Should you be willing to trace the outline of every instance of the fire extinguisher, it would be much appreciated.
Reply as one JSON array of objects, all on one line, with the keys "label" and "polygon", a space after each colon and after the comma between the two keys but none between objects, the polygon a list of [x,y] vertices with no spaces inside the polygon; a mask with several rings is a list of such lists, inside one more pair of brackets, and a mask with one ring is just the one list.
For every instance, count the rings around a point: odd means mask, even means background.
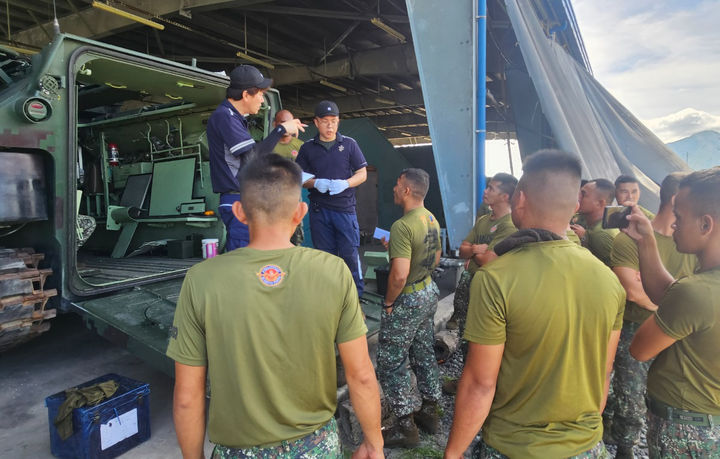
[{"label": "fire extinguisher", "polygon": [[119,154],[119,150],[117,144],[113,143],[109,143],[108,145],[109,159],[109,165],[112,166],[119,166],[120,157]]}]

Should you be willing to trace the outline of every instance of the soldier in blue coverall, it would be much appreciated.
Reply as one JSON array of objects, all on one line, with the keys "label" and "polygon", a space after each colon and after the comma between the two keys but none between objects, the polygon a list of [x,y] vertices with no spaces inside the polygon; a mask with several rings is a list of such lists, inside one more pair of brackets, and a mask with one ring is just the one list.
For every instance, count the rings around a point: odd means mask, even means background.
[{"label": "soldier in blue coverall", "polygon": [[339,110],[336,104],[330,101],[322,101],[316,106],[314,122],[319,133],[312,139],[304,143],[299,151],[296,162],[305,171],[316,176],[304,183],[304,187],[310,188],[310,229],[314,248],[342,257],[352,274],[360,297],[364,288],[358,249],[360,241],[359,227],[356,212],[355,188],[367,179],[367,162],[356,141],[352,138],[338,134]]},{"label": "soldier in blue coverall", "polygon": [[227,232],[226,243],[227,252],[249,244],[248,226],[235,219],[231,210],[233,202],[240,201],[238,175],[241,168],[255,156],[271,153],[278,141],[284,134],[297,135],[298,130],[304,131],[303,126],[298,119],[293,119],[276,126],[263,141],[256,143],[249,131],[246,116],[258,113],[264,98],[264,92],[272,85],[272,80],[263,76],[254,66],[242,65],[235,68],[230,74],[230,84],[226,91],[226,99],[217,107],[208,120],[207,129],[210,169],[213,192],[221,194],[218,212],[226,227]]}]

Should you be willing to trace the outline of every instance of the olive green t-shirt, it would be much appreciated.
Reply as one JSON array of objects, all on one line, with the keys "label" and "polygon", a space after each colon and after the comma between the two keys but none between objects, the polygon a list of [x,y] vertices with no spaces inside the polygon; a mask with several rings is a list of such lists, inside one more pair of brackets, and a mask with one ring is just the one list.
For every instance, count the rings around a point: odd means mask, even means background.
[{"label": "olive green t-shirt", "polygon": [[290,160],[295,161],[298,154],[299,148],[303,145],[303,141],[295,137],[293,137],[287,144],[283,144],[279,142],[276,145],[273,152],[285,158]]},{"label": "olive green t-shirt", "polygon": [[645,208],[639,205],[638,206],[640,209],[648,219],[652,220],[654,219],[656,215],[652,212]]},{"label": "olive green t-shirt", "polygon": [[[676,246],[672,237],[655,232],[658,250],[662,263],[671,275],[676,279],[687,276],[693,273],[696,267],[697,259],[695,255],[681,253],[677,251]],[[637,245],[626,233],[620,233],[613,241],[611,256],[611,267],[622,267],[631,269],[635,271],[640,271]],[[633,322],[642,323],[653,313],[631,301],[627,301],[624,319]]]},{"label": "olive green t-shirt", "polygon": [[393,224],[390,231],[389,252],[390,259],[397,258],[405,258],[410,260],[410,271],[406,282],[406,286],[422,280],[431,274],[436,265],[436,253],[441,250],[440,235],[440,228],[437,220],[433,214],[422,206],[408,212]]},{"label": "olive green t-shirt", "polygon": [[611,331],[621,329],[626,294],[613,272],[583,248],[568,240],[524,244],[506,253],[478,271],[472,279],[465,337],[470,342],[487,345],[504,344],[496,391],[489,414],[483,428],[483,440],[506,456],[522,458],[570,457],[593,448],[602,439],[602,420],[600,411],[603,395],[608,344]]},{"label": "olive green t-shirt", "polygon": [[648,375],[648,394],[655,399],[676,408],[708,414],[720,415],[720,353],[717,348],[720,341],[720,266],[713,269],[695,274],[679,280],[670,287],[660,302],[655,318],[657,324],[663,332],[677,341],[658,355],[651,366]]},{"label": "olive green t-shirt", "polygon": [[619,234],[619,230],[613,228],[609,229],[602,229],[602,220],[600,220],[593,225],[587,228],[586,234],[587,242],[587,248],[599,259],[608,266],[610,266],[610,260],[613,241],[615,237]]},{"label": "olive green t-shirt", "polygon": [[566,235],[567,239],[576,244],[581,245],[581,243],[580,239],[577,235],[571,228],[566,231]]},{"label": "olive green t-shirt", "polygon": [[[487,214],[478,218],[475,224],[464,240],[472,244],[488,244],[489,251],[496,245],[510,235],[518,231],[514,225],[511,218],[511,214],[507,214],[497,219],[491,219],[491,214]],[[471,273],[475,273],[480,267],[472,257],[466,270]]]},{"label": "olive green t-shirt", "polygon": [[263,251],[245,247],[204,261],[190,269],[183,283],[166,354],[177,362],[192,366],[207,366],[212,389],[210,401],[208,431],[212,443],[233,447],[244,447],[276,444],[283,440],[296,439],[312,432],[329,421],[336,409],[336,358],[334,345],[361,337],[367,332],[359,306],[357,292],[350,272],[342,259],[317,250],[301,247]]}]

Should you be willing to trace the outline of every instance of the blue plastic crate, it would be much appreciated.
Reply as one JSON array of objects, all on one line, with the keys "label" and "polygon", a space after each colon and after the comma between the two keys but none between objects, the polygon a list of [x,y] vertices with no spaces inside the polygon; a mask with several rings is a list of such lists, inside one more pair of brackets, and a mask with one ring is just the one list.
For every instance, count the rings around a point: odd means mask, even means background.
[{"label": "blue plastic crate", "polygon": [[119,386],[115,394],[110,398],[94,406],[74,409],[72,414],[73,434],[66,441],[62,441],[53,422],[65,398],[65,391],[49,396],[45,400],[48,411],[51,451],[54,456],[61,458],[98,459],[114,458],[150,438],[150,390],[148,384],[115,374],[107,374],[76,387],[85,387],[113,379]]}]

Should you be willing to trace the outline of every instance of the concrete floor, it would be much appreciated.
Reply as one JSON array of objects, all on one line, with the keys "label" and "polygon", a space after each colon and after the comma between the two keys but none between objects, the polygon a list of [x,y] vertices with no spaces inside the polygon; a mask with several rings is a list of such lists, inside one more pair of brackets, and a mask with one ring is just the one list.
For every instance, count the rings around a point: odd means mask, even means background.
[{"label": "concrete floor", "polygon": [[[52,320],[51,330],[33,341],[0,355],[0,443],[0,457],[13,459],[30,458],[34,459],[51,458],[48,419],[45,397],[108,373],[115,373],[150,384],[151,439],[122,454],[123,458],[159,459],[181,457],[172,422],[172,405],[173,379],[147,365],[140,359],[85,329],[79,317],[74,314],[66,314]],[[207,441],[205,449],[208,458],[213,446]]]}]

